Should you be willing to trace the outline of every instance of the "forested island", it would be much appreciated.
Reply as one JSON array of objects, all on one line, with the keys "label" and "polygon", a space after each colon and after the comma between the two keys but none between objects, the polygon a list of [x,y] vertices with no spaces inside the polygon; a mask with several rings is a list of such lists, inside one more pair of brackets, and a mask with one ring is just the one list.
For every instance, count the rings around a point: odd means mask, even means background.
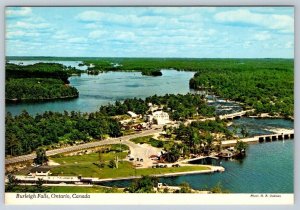
[{"label": "forested island", "polygon": [[80,74],[81,72],[74,68],[66,67],[60,64],[54,63],[39,63],[25,66],[8,63],[6,63],[6,78],[5,93],[7,102],[26,101],[33,101],[50,100],[71,98],[75,98],[79,96],[79,93],[77,89],[69,85],[68,77],[74,74]]}]

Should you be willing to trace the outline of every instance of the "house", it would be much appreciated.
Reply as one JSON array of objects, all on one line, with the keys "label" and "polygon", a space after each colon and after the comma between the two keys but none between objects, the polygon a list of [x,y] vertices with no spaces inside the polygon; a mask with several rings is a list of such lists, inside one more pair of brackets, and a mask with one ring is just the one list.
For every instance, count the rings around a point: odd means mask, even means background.
[{"label": "house", "polygon": [[29,175],[34,176],[47,176],[51,175],[50,168],[51,167],[35,167],[31,169]]},{"label": "house", "polygon": [[138,117],[138,115],[131,111],[126,112],[131,116],[129,117],[136,118]]}]

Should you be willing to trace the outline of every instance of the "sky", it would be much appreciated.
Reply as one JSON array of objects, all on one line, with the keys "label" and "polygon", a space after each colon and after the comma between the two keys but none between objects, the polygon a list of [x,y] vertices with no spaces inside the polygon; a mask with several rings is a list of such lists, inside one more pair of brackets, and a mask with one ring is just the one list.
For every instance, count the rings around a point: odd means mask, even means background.
[{"label": "sky", "polygon": [[194,58],[294,58],[294,7],[288,7],[6,7],[6,56],[51,56],[74,57],[171,57]]}]

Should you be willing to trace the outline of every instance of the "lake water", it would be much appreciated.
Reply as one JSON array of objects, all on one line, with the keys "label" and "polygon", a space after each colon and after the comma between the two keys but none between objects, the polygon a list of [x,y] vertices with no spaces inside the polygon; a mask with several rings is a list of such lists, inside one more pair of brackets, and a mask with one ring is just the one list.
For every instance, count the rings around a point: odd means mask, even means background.
[{"label": "lake water", "polygon": [[[225,172],[221,173],[188,175],[175,177],[160,178],[160,181],[169,185],[179,185],[184,182],[189,183],[192,188],[200,190],[215,187],[219,182],[225,190],[226,189],[233,193],[293,193],[293,189],[294,184],[293,180],[294,176],[294,140],[286,140],[264,143],[250,144],[247,150],[247,156],[242,160],[223,160],[213,161],[212,164],[224,166]],[[242,118],[240,119],[233,120],[233,124],[250,126],[251,130],[255,134],[261,134],[265,132],[269,129],[283,128],[288,129],[293,129],[293,121],[281,119],[258,119]],[[131,181],[118,181],[114,182],[106,183],[104,185],[115,186],[113,185],[125,187],[130,185]]]},{"label": "lake water", "polygon": [[[157,77],[142,76],[140,72],[107,72],[96,76],[84,74],[81,77],[75,76],[69,78],[71,85],[75,87],[79,90],[80,96],[76,99],[37,103],[7,104],[6,111],[10,111],[14,115],[19,114],[22,110],[26,110],[30,113],[33,114],[50,110],[55,111],[72,110],[84,112],[90,112],[98,110],[100,106],[120,100],[133,97],[144,98],[155,94],[159,95],[183,93],[184,94],[190,92],[189,85],[189,81],[193,76],[194,72],[183,72],[172,70],[162,70],[163,76]],[[171,185],[178,185],[183,182],[188,182],[192,188],[197,189],[211,188],[215,186],[219,183],[226,189],[233,193],[293,193],[293,188],[294,140],[287,140],[274,142],[250,145],[247,152],[247,157],[240,161],[228,161],[222,160],[220,163],[226,170],[222,173],[190,175],[175,177],[161,178],[160,181]],[[263,119],[241,118],[233,121],[233,125],[240,126],[246,126],[250,135],[267,134],[278,128],[293,129],[293,121],[281,119]],[[234,112],[242,109],[236,104],[218,99],[209,104],[217,107],[217,114]],[[106,183],[107,185],[128,186],[131,181],[118,181],[114,182]],[[79,61],[55,62],[69,66],[78,67]],[[38,61],[22,61],[24,65],[36,63]]]},{"label": "lake water", "polygon": [[178,94],[176,93],[185,94],[190,92],[189,85],[189,81],[193,76],[195,72],[190,72],[171,70],[162,70],[163,76],[156,77],[144,76],[139,72],[112,72],[102,73],[96,76],[92,75],[83,74],[80,76],[73,76],[69,78],[70,84],[78,89],[79,93],[79,98],[68,100],[61,100],[48,102],[34,103],[29,103],[7,104],[5,110],[10,112],[15,116],[25,110],[31,114],[41,113],[45,111],[55,111],[62,112],[65,110],[70,111],[75,110],[73,111],[90,112],[97,111],[101,105],[105,105],[109,103],[113,103],[117,100],[123,100],[127,98],[145,98],[153,95]]},{"label": "lake water", "polygon": [[[253,144],[249,146],[247,153],[247,157],[241,161],[235,160],[221,160],[221,166],[225,167],[225,172],[220,173],[187,175],[183,176],[174,177],[160,178],[160,182],[173,186],[179,185],[184,182],[189,183],[192,188],[201,190],[204,189],[210,189],[219,184],[225,189],[230,191],[232,193],[293,193],[294,185],[293,181],[294,175],[293,169],[294,159],[293,153],[294,149],[294,140],[287,140],[275,142]],[[131,181],[114,181],[116,182],[105,183],[104,185],[126,187],[130,185]]]},{"label": "lake water", "polygon": [[293,129],[295,123],[291,120],[279,119],[273,119],[269,118],[259,119],[245,117],[241,117],[243,118],[233,120],[233,124],[228,128],[233,131],[233,126],[238,126],[237,133],[240,136],[242,136],[240,132],[241,131],[240,127],[245,126],[249,134],[249,136],[264,135],[275,133],[275,131],[278,132],[278,129],[289,129],[287,130]]}]

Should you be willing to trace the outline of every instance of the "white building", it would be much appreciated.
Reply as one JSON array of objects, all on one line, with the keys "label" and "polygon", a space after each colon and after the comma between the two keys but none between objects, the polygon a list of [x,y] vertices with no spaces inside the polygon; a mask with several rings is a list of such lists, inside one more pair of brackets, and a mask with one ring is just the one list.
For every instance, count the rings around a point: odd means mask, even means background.
[{"label": "white building", "polygon": [[138,117],[138,115],[131,111],[126,112],[131,116],[129,117],[136,118]]},{"label": "white building", "polygon": [[34,167],[36,168],[32,168],[30,171],[29,175],[34,176],[47,176],[51,175],[50,168],[46,167]]},{"label": "white building", "polygon": [[154,122],[159,125],[163,125],[169,122],[169,114],[165,112],[161,111],[156,111],[152,113],[153,119]]}]

